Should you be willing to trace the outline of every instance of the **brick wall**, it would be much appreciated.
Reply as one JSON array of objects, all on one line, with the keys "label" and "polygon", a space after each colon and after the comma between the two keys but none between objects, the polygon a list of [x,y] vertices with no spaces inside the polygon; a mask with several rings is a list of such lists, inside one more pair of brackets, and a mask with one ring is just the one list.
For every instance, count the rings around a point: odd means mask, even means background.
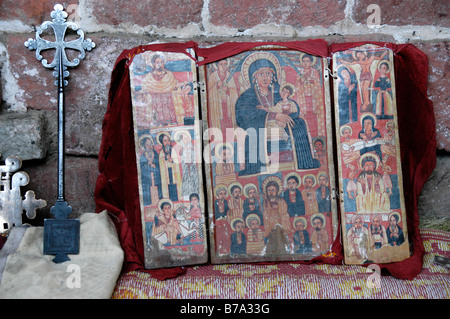
[{"label": "brick wall", "polygon": [[[66,199],[78,214],[94,210],[93,192],[97,175],[97,158],[101,137],[102,120],[106,109],[110,78],[113,65],[122,50],[156,41],[166,42],[194,40],[203,45],[228,41],[283,40],[301,40],[309,38],[322,38],[330,43],[362,40],[385,41],[397,43],[413,43],[429,57],[429,95],[435,107],[439,159],[434,184],[427,185],[430,190],[421,198],[423,211],[442,214],[441,208],[449,206],[448,174],[450,145],[450,114],[448,99],[450,89],[447,74],[449,70],[449,49],[448,45],[450,21],[448,15],[450,4],[447,0],[340,0],[336,1],[316,0],[162,0],[150,1],[128,0],[71,0],[61,3],[69,14],[69,20],[77,23],[96,44],[96,48],[90,52],[77,68],[70,70],[69,85],[66,91]],[[0,123],[12,123],[9,118],[30,116],[37,119],[41,126],[39,130],[30,130],[40,142],[38,146],[33,139],[14,152],[24,159],[23,169],[29,173],[31,181],[27,188],[34,190],[39,198],[45,198],[49,204],[40,214],[46,215],[56,196],[56,155],[57,141],[56,92],[51,71],[44,68],[36,58],[23,44],[29,38],[35,38],[35,26],[50,19],[50,13],[56,3],[48,0],[21,1],[17,0],[3,0],[0,4],[0,62],[2,103],[0,109]],[[11,148],[0,128],[0,150],[2,162]],[[42,156],[30,155],[36,147],[44,151]],[[435,189],[444,185],[444,196]],[[27,132],[24,120],[22,132]]]}]

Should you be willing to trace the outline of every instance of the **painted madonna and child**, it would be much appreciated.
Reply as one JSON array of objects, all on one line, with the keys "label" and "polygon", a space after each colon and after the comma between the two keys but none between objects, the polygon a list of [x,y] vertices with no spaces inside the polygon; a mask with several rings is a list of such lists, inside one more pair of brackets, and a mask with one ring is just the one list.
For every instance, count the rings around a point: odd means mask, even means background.
[{"label": "painted madonna and child", "polygon": [[399,261],[409,256],[402,182],[395,96],[395,82],[392,53],[389,49],[372,45],[366,45],[337,53],[333,54],[334,71],[337,76],[335,82],[336,123],[338,140],[338,163],[343,199],[341,204],[343,233],[345,242],[344,246],[346,263],[386,262]]},{"label": "painted madonna and child", "polygon": [[332,207],[332,191],[333,179],[331,162],[327,150],[331,136],[327,116],[329,109],[325,102],[329,100],[326,94],[323,76],[324,65],[322,59],[297,51],[271,50],[257,50],[239,54],[205,66],[203,75],[207,84],[207,106],[204,110],[209,127],[211,164],[207,166],[207,175],[214,187],[211,198],[213,202],[209,216],[211,221],[212,262],[230,262],[272,260],[296,260],[307,259],[326,253],[334,240],[336,222]]}]

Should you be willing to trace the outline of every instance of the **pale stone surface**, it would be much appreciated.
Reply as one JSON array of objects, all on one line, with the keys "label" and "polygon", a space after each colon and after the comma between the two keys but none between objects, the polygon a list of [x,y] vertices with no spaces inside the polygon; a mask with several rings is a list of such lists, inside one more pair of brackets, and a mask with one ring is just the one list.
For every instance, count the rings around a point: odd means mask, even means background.
[{"label": "pale stone surface", "polygon": [[[450,154],[444,153],[437,157],[436,167],[423,188],[419,200],[419,215],[422,224],[434,224],[446,219],[450,219],[449,211],[450,203]],[[448,225],[440,225],[446,227],[450,226],[450,220],[447,220]]]},{"label": "pale stone surface", "polygon": [[44,158],[46,154],[46,148],[44,128],[44,122],[42,117],[39,113],[33,112],[26,113],[15,113],[0,115],[0,153],[2,154],[2,158],[4,159],[11,155],[15,155],[19,157],[23,160],[38,159]]}]

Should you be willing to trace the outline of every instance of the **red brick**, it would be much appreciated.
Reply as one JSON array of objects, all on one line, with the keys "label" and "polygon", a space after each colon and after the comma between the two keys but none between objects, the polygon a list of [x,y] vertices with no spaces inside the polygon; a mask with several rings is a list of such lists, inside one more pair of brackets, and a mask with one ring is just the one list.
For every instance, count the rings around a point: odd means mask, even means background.
[{"label": "red brick", "polygon": [[92,10],[92,14],[100,24],[107,24],[116,26],[122,23],[128,23],[140,26],[149,26],[154,25],[158,27],[176,28],[186,26],[189,22],[199,23],[201,20],[201,13],[203,5],[203,0],[174,0],[170,1],[162,0],[151,1],[131,0],[127,1],[117,0],[88,0],[86,4],[87,8]]},{"label": "red brick", "polygon": [[[97,155],[101,138],[101,128],[108,100],[108,93],[112,69],[117,58],[124,49],[130,49],[143,43],[141,38],[113,38],[85,35],[96,43],[96,47],[91,51],[86,52],[86,56],[76,68],[69,68],[68,86],[65,91],[66,143],[67,152],[76,155]],[[11,71],[17,82],[19,89],[16,100],[25,104],[26,108],[55,112],[56,119],[57,101],[57,91],[51,69],[46,69],[36,58],[35,51],[30,51],[23,45],[24,41],[30,37],[34,38],[34,33],[24,35],[14,35],[8,36],[6,44],[9,55]],[[50,62],[53,57],[54,51],[48,50],[46,54]]]},{"label": "red brick", "polygon": [[450,110],[449,106],[450,102],[450,84],[449,80],[450,68],[450,50],[448,42],[442,42],[438,43],[422,43],[415,45],[427,55],[429,62],[429,71],[428,90],[429,98],[433,101],[436,121],[437,147],[443,150],[450,151]]},{"label": "red brick", "polygon": [[450,27],[450,20],[447,15],[450,11],[450,2],[443,0],[386,0],[382,1],[366,0],[356,0],[353,11],[353,17],[355,22],[365,24],[372,11],[368,13],[366,8],[371,4],[377,4],[380,6],[381,24],[392,25],[430,25],[444,27]]},{"label": "red brick", "polygon": [[[65,198],[69,205],[72,206],[74,215],[84,212],[94,212],[95,208],[94,195],[95,184],[98,174],[98,162],[96,158],[65,156]],[[22,189],[24,194],[27,190],[33,190],[36,194],[36,198],[47,200],[47,206],[41,210],[41,214],[49,214],[50,209],[56,201],[58,193],[57,186],[57,159],[53,157],[41,162],[42,161],[33,162],[24,162],[21,169],[30,175],[30,183]]]},{"label": "red brick", "polygon": [[289,25],[295,27],[316,26],[320,25],[326,27],[331,25],[340,20],[345,18],[344,10],[346,5],[346,1],[315,1],[311,0],[299,1],[277,0],[256,1],[248,0],[211,0],[209,5],[210,21],[213,25],[230,27],[241,29],[248,29],[260,24],[266,24],[273,23],[281,25]]},{"label": "red brick", "polygon": [[[51,20],[50,14],[53,9],[56,2],[49,0],[35,0],[31,1],[27,0],[2,0],[0,3],[0,20],[19,20],[26,24],[37,25],[41,25],[42,22]],[[79,3],[75,0],[72,0],[71,3]]]}]

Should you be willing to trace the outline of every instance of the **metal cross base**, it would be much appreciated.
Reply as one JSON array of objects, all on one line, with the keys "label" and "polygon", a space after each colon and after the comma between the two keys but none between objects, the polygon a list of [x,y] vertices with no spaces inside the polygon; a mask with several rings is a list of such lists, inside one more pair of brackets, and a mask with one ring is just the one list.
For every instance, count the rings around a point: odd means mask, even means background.
[{"label": "metal cross base", "polygon": [[71,260],[68,256],[68,254],[79,254],[80,230],[80,219],[68,219],[68,216],[72,213],[72,208],[65,200],[57,200],[55,206],[51,207],[51,212],[55,217],[55,219],[44,219],[44,255],[56,255],[52,262],[59,263]]}]

